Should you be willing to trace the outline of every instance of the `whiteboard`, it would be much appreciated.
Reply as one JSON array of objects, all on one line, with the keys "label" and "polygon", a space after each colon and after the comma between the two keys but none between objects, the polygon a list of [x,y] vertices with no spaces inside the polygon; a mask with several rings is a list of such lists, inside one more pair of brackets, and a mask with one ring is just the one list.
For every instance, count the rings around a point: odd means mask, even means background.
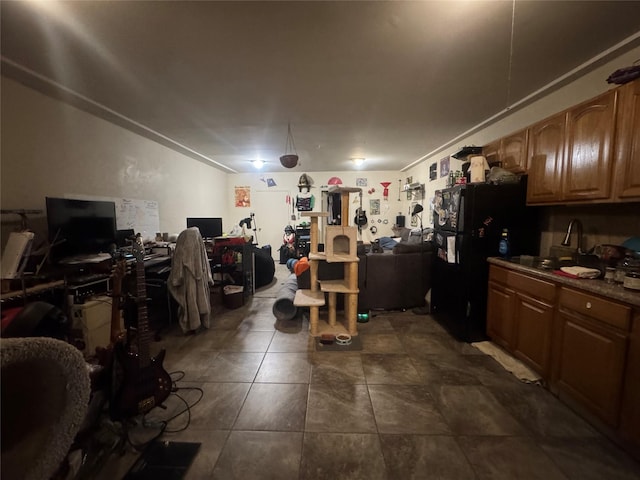
[{"label": "whiteboard", "polygon": [[160,231],[160,229],[158,201],[121,198],[113,199],[116,206],[116,221],[117,229],[121,230],[128,229],[134,229],[135,233],[140,233],[143,239],[151,239],[155,238],[155,234]]}]

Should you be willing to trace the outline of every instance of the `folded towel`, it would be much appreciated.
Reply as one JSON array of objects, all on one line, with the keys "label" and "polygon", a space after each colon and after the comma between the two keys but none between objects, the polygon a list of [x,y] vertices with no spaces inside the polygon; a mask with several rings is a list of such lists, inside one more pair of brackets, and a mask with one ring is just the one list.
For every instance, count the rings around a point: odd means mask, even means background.
[{"label": "folded towel", "polygon": [[557,275],[567,277],[576,279],[579,278],[577,275],[567,273],[562,271],[558,269],[559,270],[553,270],[553,273]]},{"label": "folded towel", "polygon": [[599,277],[601,273],[598,269],[576,266],[572,266],[570,267],[561,267],[561,271],[568,274],[576,276],[578,278],[594,279]]}]

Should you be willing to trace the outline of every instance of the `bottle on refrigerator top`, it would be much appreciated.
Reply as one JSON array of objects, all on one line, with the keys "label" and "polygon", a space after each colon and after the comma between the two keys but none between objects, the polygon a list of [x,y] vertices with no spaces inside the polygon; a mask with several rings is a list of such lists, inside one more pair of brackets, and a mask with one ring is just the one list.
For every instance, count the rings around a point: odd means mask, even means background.
[{"label": "bottle on refrigerator top", "polygon": [[503,228],[501,236],[499,243],[499,247],[498,250],[501,257],[508,258],[510,254],[510,248],[509,233],[507,228]]}]

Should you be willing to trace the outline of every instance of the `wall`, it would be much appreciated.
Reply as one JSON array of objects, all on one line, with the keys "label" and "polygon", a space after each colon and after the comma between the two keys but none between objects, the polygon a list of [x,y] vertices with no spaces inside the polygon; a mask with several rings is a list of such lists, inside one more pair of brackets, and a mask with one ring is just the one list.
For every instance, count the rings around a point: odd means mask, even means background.
[{"label": "wall", "polygon": [[[463,138],[454,146],[432,155],[404,172],[421,182],[426,182],[426,199],[432,198],[435,191],[446,186],[446,178],[440,176],[440,160],[456,152],[462,147],[468,145],[483,145],[533,124],[538,121],[581,102],[587,100],[615,87],[604,80],[617,69],[630,66],[640,58],[640,47],[636,47],[599,66],[589,73],[577,79],[548,95],[509,115],[497,122]],[[542,216],[541,255],[547,255],[550,244],[557,244],[563,239],[569,220],[575,217],[580,218],[585,227],[585,242],[589,247],[599,243],[620,243],[630,236],[640,236],[639,205],[624,207],[619,206],[585,207],[546,207],[541,210]],[[428,181],[429,166],[433,163],[437,163],[438,180]],[[451,158],[451,170],[461,169],[462,162]],[[619,223],[614,227],[610,224],[612,216]]]},{"label": "wall", "polygon": [[[566,234],[569,222],[574,218],[580,219],[583,226],[583,249],[587,251],[600,244],[609,244],[620,245],[628,238],[634,236],[640,238],[640,204],[636,203],[608,205],[583,205],[552,207],[541,207],[543,223],[541,225],[541,242],[540,253],[544,256],[549,255],[549,250],[552,245],[560,245]],[[572,248],[577,247],[577,239],[575,229],[570,238]]]},{"label": "wall", "polygon": [[[2,76],[1,199],[2,209],[45,209],[45,196],[93,198],[116,197],[154,201],[158,203],[160,232],[178,233],[185,228],[187,216],[224,216],[227,212],[227,173],[187,157],[129,131],[23,86]],[[3,241],[6,241],[6,232],[16,227],[17,216],[2,215]],[[31,218],[35,232],[43,235],[46,227],[43,217]]]},{"label": "wall", "polygon": [[[232,225],[226,224],[224,228],[228,231],[253,212],[255,221],[252,225],[256,229],[256,233],[245,229],[245,233],[256,235],[259,245],[271,245],[273,258],[278,258],[277,252],[283,241],[284,228],[288,225],[297,225],[310,219],[303,216],[294,208],[296,196],[300,194],[298,186],[300,177],[304,172],[300,167],[296,167],[295,171],[270,173],[265,171],[249,174],[229,174],[229,195],[227,199],[229,207],[226,217],[232,219]],[[399,213],[406,215],[406,193],[402,192],[399,202],[399,181],[404,177],[397,171],[353,171],[351,172],[313,172],[307,173],[313,185],[310,191],[315,200],[314,211],[327,211],[326,197],[322,193],[332,177],[339,177],[343,186],[356,187],[358,177],[366,180],[367,186],[362,186],[362,205],[370,224],[363,228],[359,239],[369,242],[382,236],[393,236],[392,227]],[[250,195],[250,207],[236,207],[235,198],[235,187],[249,187]],[[354,225],[353,221],[356,209],[360,204],[358,193],[351,193],[349,224]],[[370,208],[370,200],[379,200],[380,214],[372,214]],[[388,200],[384,200],[381,182],[390,182]],[[377,226],[377,234],[372,234],[368,228],[372,225]],[[276,185],[270,186],[272,180]]]}]

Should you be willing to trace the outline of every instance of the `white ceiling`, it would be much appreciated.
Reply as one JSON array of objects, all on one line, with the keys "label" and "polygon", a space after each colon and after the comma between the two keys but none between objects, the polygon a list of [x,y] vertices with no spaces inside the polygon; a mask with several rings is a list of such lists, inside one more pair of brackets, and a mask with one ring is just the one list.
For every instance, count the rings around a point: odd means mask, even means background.
[{"label": "white ceiling", "polygon": [[42,1],[0,1],[3,74],[154,139],[191,156],[241,173],[254,170],[249,161],[259,156],[266,161],[265,171],[284,171],[278,159],[284,153],[289,122],[300,161],[294,172],[352,170],[351,157],[366,157],[366,170],[400,170],[452,141],[457,136],[520,101],[570,71],[597,66],[590,60],[605,51],[617,54],[640,43],[640,1],[597,2],[593,1],[384,1],[195,2],[95,1],[56,2]]}]

